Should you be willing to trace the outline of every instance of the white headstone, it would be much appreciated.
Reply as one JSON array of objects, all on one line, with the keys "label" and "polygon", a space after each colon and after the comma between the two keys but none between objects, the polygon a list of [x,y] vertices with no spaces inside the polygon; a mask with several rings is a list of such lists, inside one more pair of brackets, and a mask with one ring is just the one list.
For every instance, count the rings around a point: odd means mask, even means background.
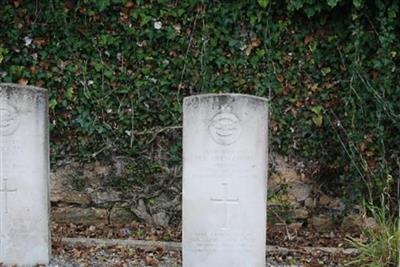
[{"label": "white headstone", "polygon": [[183,267],[265,267],[266,227],[267,134],[268,124],[268,116],[267,99],[252,96],[236,94],[215,94],[188,97],[184,99],[183,118]]},{"label": "white headstone", "polygon": [[43,89],[29,86],[22,86],[11,84],[0,84],[0,262],[7,265],[30,266],[37,264],[47,264],[50,256],[49,221],[49,205],[48,188],[49,162],[48,129],[47,91]]}]

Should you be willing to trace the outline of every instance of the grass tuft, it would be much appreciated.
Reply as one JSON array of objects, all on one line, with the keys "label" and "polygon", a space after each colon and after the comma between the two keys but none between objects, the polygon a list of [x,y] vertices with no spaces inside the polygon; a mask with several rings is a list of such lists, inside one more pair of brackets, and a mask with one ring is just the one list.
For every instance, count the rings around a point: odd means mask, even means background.
[{"label": "grass tuft", "polygon": [[400,238],[399,217],[391,216],[389,210],[385,205],[378,206],[367,205],[365,210],[369,211],[377,223],[376,227],[362,230],[362,237],[361,239],[349,237],[347,239],[352,246],[359,250],[359,255],[353,260],[345,265],[352,266],[384,267],[389,267],[400,266],[399,262],[400,258]]}]

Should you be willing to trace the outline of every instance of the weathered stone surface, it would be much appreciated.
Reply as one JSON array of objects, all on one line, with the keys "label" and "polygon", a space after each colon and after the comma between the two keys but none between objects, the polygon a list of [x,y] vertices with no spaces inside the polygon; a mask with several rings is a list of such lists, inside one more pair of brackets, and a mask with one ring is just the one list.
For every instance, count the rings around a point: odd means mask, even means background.
[{"label": "weathered stone surface", "polygon": [[103,165],[98,162],[82,164],[73,161],[72,163],[64,164],[55,168],[51,175],[51,189],[50,196],[51,202],[65,203],[86,205],[90,203],[92,198],[97,202],[102,203],[106,202],[108,197],[112,203],[116,200],[113,194],[109,196],[104,193],[105,189],[102,183],[111,173],[111,167]]},{"label": "weathered stone surface", "polygon": [[112,190],[107,190],[109,191],[99,191],[92,193],[92,201],[97,205],[101,205],[108,204],[108,205],[112,204],[121,200],[121,196],[122,192],[120,192]]},{"label": "weathered stone surface", "polygon": [[308,177],[301,173],[301,169],[298,169],[300,164],[295,164],[293,160],[289,160],[278,154],[274,154],[272,157],[273,163],[273,172],[271,176],[268,180],[268,189],[270,193],[276,194],[277,198],[289,205],[293,208],[297,208],[303,206],[303,202],[308,198],[311,198],[312,189],[313,185]]},{"label": "weathered stone surface", "polygon": [[289,229],[294,231],[297,232],[303,227],[303,223],[295,222],[297,223],[292,223],[288,225],[288,227]]},{"label": "weathered stone surface", "polygon": [[271,158],[272,158],[272,173],[268,180],[268,188],[270,192],[275,192],[284,187],[290,186],[293,183],[303,183],[303,178],[298,172],[294,164],[290,163],[282,156],[278,154],[274,154]]},{"label": "weathered stone surface", "polygon": [[148,211],[144,200],[142,199],[140,199],[135,207],[131,207],[131,209],[136,216],[142,221],[152,224],[153,223],[153,219],[151,214]]},{"label": "weathered stone surface", "polygon": [[319,197],[318,201],[318,205],[321,207],[322,207],[336,211],[342,212],[345,208],[345,206],[343,202],[338,198],[331,197],[325,194],[321,194]]},{"label": "weathered stone surface", "polygon": [[364,218],[363,224],[363,228],[366,229],[372,230],[376,230],[380,227],[379,226],[375,218],[371,217],[366,217],[368,218]]},{"label": "weathered stone surface", "polygon": [[328,206],[333,200],[333,199],[325,194],[322,194],[319,198],[319,202],[318,202],[320,206]]},{"label": "weathered stone surface", "polygon": [[67,191],[60,193],[54,193],[54,190],[51,196],[51,202],[62,202],[70,204],[73,204],[86,205],[90,204],[90,198],[87,194],[83,193],[80,193],[76,191],[72,191],[68,192]]},{"label": "weathered stone surface", "polygon": [[315,198],[309,197],[305,199],[304,203],[305,207],[309,208],[307,209],[312,209],[316,207],[316,200],[314,199]]},{"label": "weathered stone surface", "polygon": [[177,195],[167,196],[168,194],[162,193],[155,197],[150,201],[146,201],[143,199],[139,199],[136,205],[131,205],[131,209],[136,216],[142,221],[156,226],[161,226],[165,227],[169,225],[174,218],[176,224],[176,217],[180,218],[181,204],[181,196]]},{"label": "weathered stone surface", "polygon": [[184,99],[183,148],[183,267],[225,267],[244,266],[265,267],[266,219],[266,179],[267,157],[267,138],[268,112],[265,99],[245,95],[226,94],[222,95],[202,95]]},{"label": "weathered stone surface", "polygon": [[355,233],[360,232],[363,222],[363,217],[360,215],[356,214],[352,214],[344,217],[341,225],[341,229],[346,232],[348,232]]},{"label": "weathered stone surface", "polygon": [[273,165],[274,173],[270,178],[268,181],[268,185],[272,187],[276,184],[280,184],[284,183],[286,184],[294,182],[305,182],[309,181],[304,177],[300,175],[295,166],[282,156],[278,154],[274,154],[273,161]]},{"label": "weathered stone surface", "polygon": [[372,230],[377,229],[378,225],[375,219],[371,217],[365,217],[360,214],[349,214],[343,218],[343,220],[341,224],[341,230],[346,231],[344,232],[358,233],[365,229]]},{"label": "weathered stone surface", "polygon": [[300,182],[297,182],[290,184],[288,188],[288,192],[289,194],[294,196],[298,202],[300,202],[306,200],[310,195],[312,190],[312,186],[313,185]]},{"label": "weathered stone surface", "polygon": [[307,219],[309,217],[309,213],[310,214],[308,210],[304,208],[300,208],[293,210],[293,218],[296,219]]},{"label": "weathered stone surface", "polygon": [[154,224],[157,225],[161,226],[166,227],[168,226],[170,219],[170,218],[166,212],[164,211],[160,211],[152,216],[153,218]]},{"label": "weathered stone surface", "polygon": [[62,168],[56,168],[56,171],[52,172],[50,176],[51,186],[50,197],[51,203],[62,203],[84,205],[89,205],[91,201],[90,200],[90,196],[86,193],[83,190],[86,184],[86,182],[82,174],[82,168],[81,164],[71,163],[70,165],[61,167]]},{"label": "weathered stone surface", "polygon": [[50,255],[49,216],[49,199],[48,195],[49,185],[49,158],[48,135],[47,90],[35,87],[10,84],[0,84],[0,262],[10,265],[23,265],[48,264]]},{"label": "weathered stone surface", "polygon": [[52,218],[55,222],[63,224],[67,223],[89,225],[105,224],[108,223],[108,218],[109,214],[106,209],[92,208],[68,207],[62,207],[60,208],[54,208],[52,211]]},{"label": "weathered stone surface", "polygon": [[331,217],[324,215],[318,215],[320,216],[315,216],[309,219],[308,221],[309,225],[310,225],[316,230],[324,233],[332,231],[335,227],[335,225]]},{"label": "weathered stone surface", "polygon": [[329,208],[336,211],[343,212],[345,208],[345,204],[338,198],[334,198],[330,204],[329,203]]},{"label": "weathered stone surface", "polygon": [[110,213],[110,223],[113,224],[128,224],[137,219],[137,218],[129,208],[129,207],[121,205],[122,204],[115,204],[111,210]]}]

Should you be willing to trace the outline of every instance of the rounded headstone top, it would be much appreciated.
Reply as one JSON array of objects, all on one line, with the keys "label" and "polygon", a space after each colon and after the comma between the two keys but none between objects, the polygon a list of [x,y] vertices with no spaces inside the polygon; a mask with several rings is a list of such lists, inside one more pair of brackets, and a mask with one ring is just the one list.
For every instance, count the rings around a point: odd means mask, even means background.
[{"label": "rounded headstone top", "polygon": [[236,93],[214,93],[216,94],[211,93],[209,94],[200,94],[196,95],[188,96],[184,98],[184,101],[190,101],[196,99],[201,99],[218,98],[222,97],[231,98],[246,98],[258,101],[269,102],[269,99],[252,95]]},{"label": "rounded headstone top", "polygon": [[269,100],[265,98],[245,94],[227,93],[221,94],[202,94],[185,97],[183,101],[183,108],[188,111],[189,110],[197,110],[200,106],[206,107],[206,109],[218,110],[224,107],[233,105],[238,107],[237,105],[243,106],[244,105],[249,105],[256,109],[257,108],[264,108],[268,106]]},{"label": "rounded headstone top", "polygon": [[28,90],[38,92],[47,92],[47,89],[42,88],[40,87],[28,85],[23,85],[11,83],[0,83],[0,89],[5,88],[11,88],[23,91],[26,90]]}]

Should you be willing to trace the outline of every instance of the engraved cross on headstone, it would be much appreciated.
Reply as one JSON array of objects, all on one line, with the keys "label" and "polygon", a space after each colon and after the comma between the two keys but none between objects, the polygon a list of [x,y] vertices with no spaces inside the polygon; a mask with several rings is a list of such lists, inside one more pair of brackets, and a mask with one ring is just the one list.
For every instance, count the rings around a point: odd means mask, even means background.
[{"label": "engraved cross on headstone", "polygon": [[4,206],[5,212],[6,215],[8,212],[8,193],[14,193],[18,190],[16,189],[12,189],[8,188],[8,179],[3,179],[3,186],[0,185],[0,193],[4,193],[4,202],[5,208]]},{"label": "engraved cross on headstone", "polygon": [[223,214],[224,218],[222,227],[223,229],[228,227],[229,217],[229,205],[238,205],[239,203],[239,199],[237,198],[231,198],[227,195],[229,194],[228,189],[228,183],[224,182],[223,184],[222,182],[223,189],[224,187],[223,192],[224,192],[222,198],[211,198],[211,201],[214,203],[223,205]]}]

